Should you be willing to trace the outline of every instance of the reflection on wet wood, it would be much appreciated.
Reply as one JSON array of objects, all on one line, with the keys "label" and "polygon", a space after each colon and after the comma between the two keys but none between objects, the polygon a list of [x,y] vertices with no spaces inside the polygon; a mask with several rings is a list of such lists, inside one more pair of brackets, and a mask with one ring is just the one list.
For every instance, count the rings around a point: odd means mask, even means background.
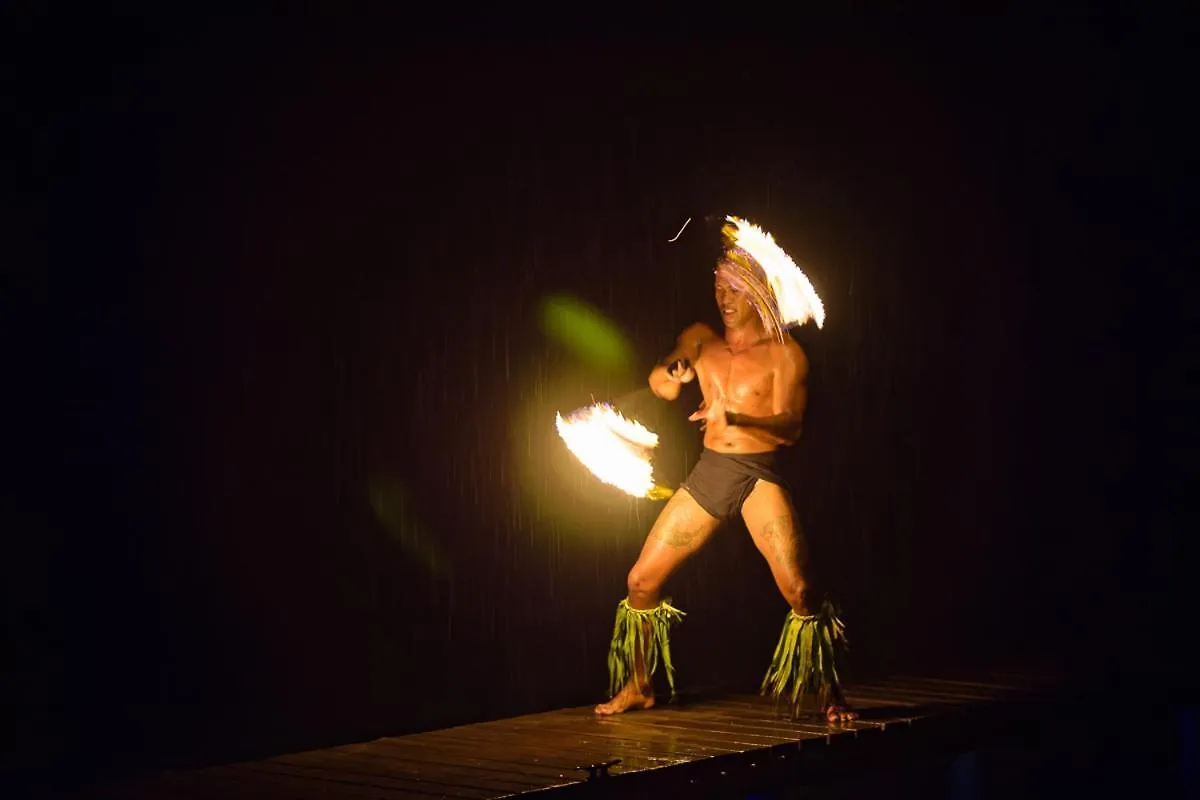
[{"label": "reflection on wet wood", "polygon": [[993,674],[948,678],[899,675],[849,688],[847,695],[863,719],[831,727],[815,714],[793,722],[769,700],[753,695],[733,695],[671,705],[610,718],[596,718],[588,706],[471,725],[158,776],[103,794],[109,798],[156,800],[167,798],[328,798],[332,797],[393,799],[442,797],[481,800],[587,787],[590,774],[617,790],[627,776],[652,775],[661,781],[677,775],[682,787],[697,780],[689,769],[720,763],[722,776],[732,759],[744,758],[746,767],[760,769],[818,746],[859,747],[901,740],[895,731],[938,716],[1024,698],[1045,684],[1038,676]]}]

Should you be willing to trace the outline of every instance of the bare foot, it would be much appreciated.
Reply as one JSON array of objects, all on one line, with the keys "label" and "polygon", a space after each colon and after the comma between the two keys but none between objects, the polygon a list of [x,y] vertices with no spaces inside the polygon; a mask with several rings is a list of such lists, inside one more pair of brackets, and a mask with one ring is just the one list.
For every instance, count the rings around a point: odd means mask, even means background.
[{"label": "bare foot", "polygon": [[826,706],[825,711],[825,717],[828,723],[832,725],[857,719],[859,715],[851,706],[843,701],[842,703],[832,703]]},{"label": "bare foot", "polygon": [[628,710],[644,710],[652,708],[655,702],[654,694],[648,688],[644,690],[632,682],[626,684],[609,702],[595,706],[595,714],[605,716],[623,713]]}]

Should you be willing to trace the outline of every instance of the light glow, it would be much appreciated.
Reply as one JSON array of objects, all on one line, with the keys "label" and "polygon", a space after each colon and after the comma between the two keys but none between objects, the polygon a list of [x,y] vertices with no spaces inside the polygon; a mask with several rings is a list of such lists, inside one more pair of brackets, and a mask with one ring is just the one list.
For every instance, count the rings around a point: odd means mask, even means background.
[{"label": "light glow", "polygon": [[600,480],[633,496],[660,499],[670,496],[671,491],[656,484],[653,473],[653,450],[658,446],[658,436],[643,425],[622,415],[608,403],[598,403],[571,412],[566,418],[556,413],[556,428],[568,448],[579,461]]}]

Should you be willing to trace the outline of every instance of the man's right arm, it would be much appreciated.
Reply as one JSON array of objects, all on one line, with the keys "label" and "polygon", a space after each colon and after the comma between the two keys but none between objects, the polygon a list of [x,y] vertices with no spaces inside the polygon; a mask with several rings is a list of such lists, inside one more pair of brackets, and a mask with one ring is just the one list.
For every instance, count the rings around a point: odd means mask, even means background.
[{"label": "man's right arm", "polygon": [[[683,382],[689,382],[694,376],[694,364],[698,360],[702,344],[715,335],[710,327],[701,323],[695,323],[678,336],[676,346],[651,372],[648,380],[651,390],[659,397],[669,401],[677,399],[681,391]],[[672,365],[681,360],[686,361],[687,367],[672,375],[671,370]]]}]

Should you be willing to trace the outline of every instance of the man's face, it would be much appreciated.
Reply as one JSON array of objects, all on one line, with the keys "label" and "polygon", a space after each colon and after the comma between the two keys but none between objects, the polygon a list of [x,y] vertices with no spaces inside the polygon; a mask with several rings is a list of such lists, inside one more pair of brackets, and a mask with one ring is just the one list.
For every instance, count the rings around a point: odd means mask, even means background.
[{"label": "man's face", "polygon": [[716,274],[715,287],[715,299],[725,327],[733,329],[744,327],[750,324],[756,316],[756,312],[743,291],[736,286],[722,270],[718,269]]}]

